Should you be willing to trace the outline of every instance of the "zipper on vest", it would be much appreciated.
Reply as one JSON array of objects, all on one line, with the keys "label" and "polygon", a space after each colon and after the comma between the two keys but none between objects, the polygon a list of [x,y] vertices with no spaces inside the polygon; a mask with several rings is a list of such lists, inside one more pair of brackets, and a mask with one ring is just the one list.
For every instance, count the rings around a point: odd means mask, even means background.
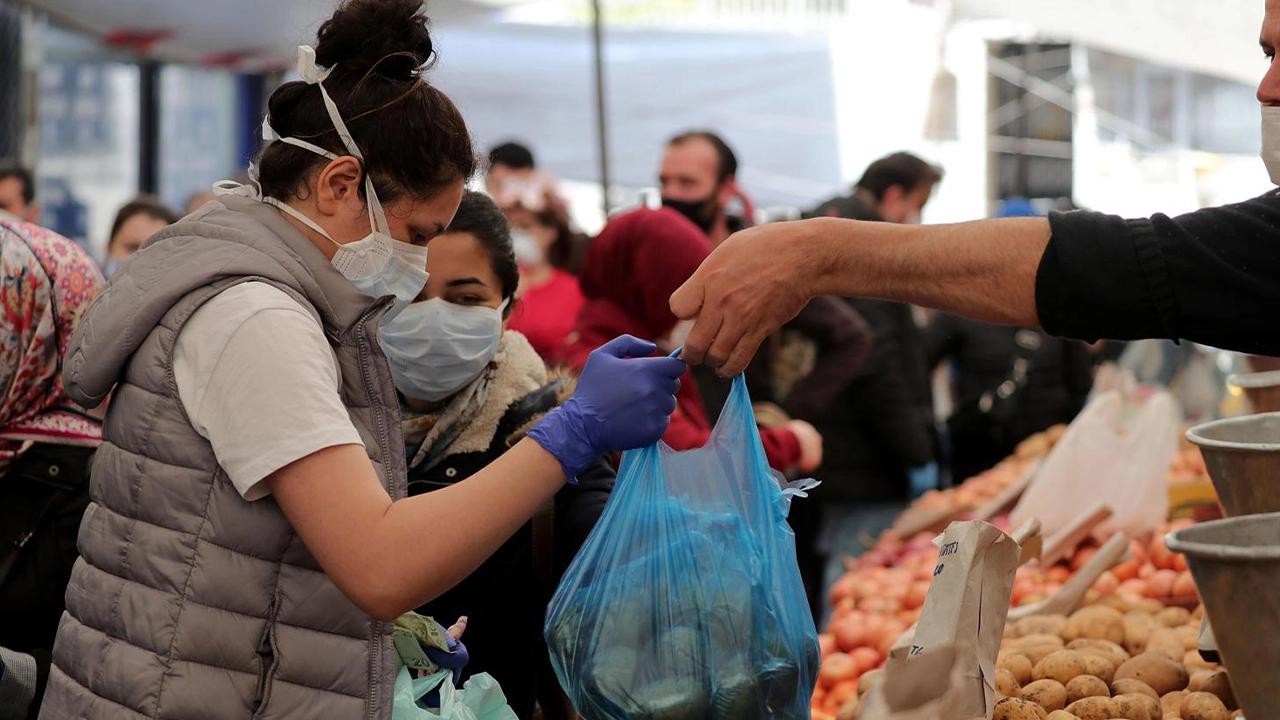
[{"label": "zipper on vest", "polygon": [[[380,317],[390,304],[382,304],[367,311],[358,322],[357,344],[359,351],[358,361],[371,415],[374,422],[388,493],[392,494],[391,462],[390,447],[386,418],[381,410],[375,407],[379,396],[371,375],[370,362],[373,354],[366,328],[367,322],[376,315]],[[368,719],[374,720],[378,717],[383,672],[382,649],[383,640],[382,623],[372,619],[373,629],[371,634],[369,666],[370,677],[369,688]]]},{"label": "zipper on vest", "polygon": [[278,605],[278,598],[273,597],[260,638],[257,650],[260,663],[260,673],[254,708],[254,718],[266,709],[270,699],[274,676],[278,668],[278,657],[275,634]]}]

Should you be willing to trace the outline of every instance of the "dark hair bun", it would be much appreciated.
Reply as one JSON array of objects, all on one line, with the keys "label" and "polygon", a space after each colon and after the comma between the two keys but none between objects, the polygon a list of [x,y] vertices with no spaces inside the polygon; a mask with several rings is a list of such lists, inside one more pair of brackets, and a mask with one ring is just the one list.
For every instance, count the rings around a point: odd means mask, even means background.
[{"label": "dark hair bun", "polygon": [[[476,168],[476,157],[465,121],[452,101],[422,75],[434,57],[432,40],[421,0],[345,0],[319,29],[315,61],[333,71],[322,83],[323,91],[333,100],[364,160],[364,166],[381,201],[385,204],[407,195],[415,199],[428,198],[471,177]],[[340,156],[349,153],[324,106],[320,88],[295,80],[276,89],[268,103],[271,127],[282,136],[302,138]],[[311,151],[281,142],[270,142],[263,149],[258,160],[258,181],[264,195],[283,200],[307,196],[312,171],[324,165],[324,158]]]},{"label": "dark hair bun", "polygon": [[363,76],[371,71],[397,79],[412,79],[416,71],[431,61],[434,49],[422,0],[345,0],[337,9],[332,17],[323,23],[318,31],[317,62],[324,67],[338,66],[340,72]]}]

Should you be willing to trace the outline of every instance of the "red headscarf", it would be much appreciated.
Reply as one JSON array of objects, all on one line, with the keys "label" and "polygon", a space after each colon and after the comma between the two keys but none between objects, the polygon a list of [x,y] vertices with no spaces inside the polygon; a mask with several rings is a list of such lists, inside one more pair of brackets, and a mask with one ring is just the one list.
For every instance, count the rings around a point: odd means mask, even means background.
[{"label": "red headscarf", "polygon": [[[571,367],[582,369],[591,350],[625,332],[652,341],[668,335],[678,322],[668,306],[671,294],[691,276],[712,250],[709,239],[690,221],[672,209],[640,209],[614,217],[589,247],[580,280],[587,302],[580,311],[575,331],[569,338],[565,359]],[[676,396],[677,406],[663,440],[673,449],[680,450],[703,446],[713,431],[696,383],[687,373]],[[801,458],[798,437],[788,429],[765,429],[760,432],[770,464],[783,471],[793,466]]]},{"label": "red headscarf", "polygon": [[31,442],[96,446],[102,440],[98,424],[80,415],[63,390],[61,377],[62,359],[81,314],[106,284],[100,271],[90,257],[73,242],[39,226],[0,218],[0,312],[4,316],[0,331],[0,415],[0,476],[7,470]]},{"label": "red headscarf", "polygon": [[666,336],[678,322],[668,306],[671,294],[690,277],[712,250],[709,240],[695,225],[677,212],[669,209],[653,210],[642,208],[614,217],[591,243],[580,276],[581,286],[590,306],[606,302],[620,319],[625,319],[627,326],[614,328],[614,335],[624,331],[651,341]]}]

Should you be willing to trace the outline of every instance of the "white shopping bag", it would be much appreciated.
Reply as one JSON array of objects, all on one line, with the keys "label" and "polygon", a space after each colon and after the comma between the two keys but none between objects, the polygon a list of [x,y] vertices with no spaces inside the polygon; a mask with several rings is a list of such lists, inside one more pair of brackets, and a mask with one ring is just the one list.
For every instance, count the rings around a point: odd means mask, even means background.
[{"label": "white shopping bag", "polygon": [[1084,509],[1101,502],[1113,511],[1112,516],[1098,526],[1095,535],[1102,539],[1120,530],[1134,537],[1153,530],[1166,519],[1168,508],[1167,473],[1178,447],[1181,419],[1175,400],[1165,391],[1156,392],[1140,403],[1126,402],[1120,392],[1114,390],[1103,393],[1088,403],[1041,466],[1036,478],[1012,512],[1011,521],[1015,528],[1033,518],[1040,519],[1045,537],[1053,536],[1069,525]]}]

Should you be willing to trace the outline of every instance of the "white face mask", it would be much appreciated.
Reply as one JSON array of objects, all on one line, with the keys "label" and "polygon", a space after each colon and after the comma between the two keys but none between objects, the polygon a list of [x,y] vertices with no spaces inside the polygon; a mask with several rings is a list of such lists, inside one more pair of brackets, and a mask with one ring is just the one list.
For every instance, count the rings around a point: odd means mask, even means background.
[{"label": "white face mask", "polygon": [[[396,241],[390,235],[385,213],[375,192],[371,175],[366,166],[364,184],[370,224],[370,233],[360,240],[343,244],[336,241],[317,223],[293,207],[275,198],[262,196],[260,188],[250,188],[225,181],[214,185],[214,195],[241,194],[271,205],[301,222],[338,247],[330,263],[364,294],[371,297],[395,296],[397,301],[394,312],[410,303],[420,294],[428,279],[426,247]],[[348,153],[364,163],[364,157],[347,128],[336,106],[322,84],[334,69],[317,66],[314,49],[308,46],[299,46],[298,71],[304,81],[318,87],[330,119]],[[338,159],[338,155],[307,141],[278,135],[271,126],[268,116],[262,125],[262,137],[266,142],[279,141],[310,151],[330,160]]]},{"label": "white face mask", "polygon": [[1280,185],[1280,107],[1263,105],[1261,109],[1262,115],[1262,150],[1261,155],[1273,184]]},{"label": "white face mask", "polygon": [[520,266],[527,267],[538,265],[543,261],[544,255],[541,245],[529,232],[521,230],[511,230],[511,238],[515,259]]},{"label": "white face mask", "polygon": [[503,311],[508,304],[505,300],[499,308],[457,305],[440,298],[410,304],[397,316],[383,325],[381,339],[396,387],[406,396],[425,401],[442,400],[464,388],[481,374],[496,355],[502,332]]}]

